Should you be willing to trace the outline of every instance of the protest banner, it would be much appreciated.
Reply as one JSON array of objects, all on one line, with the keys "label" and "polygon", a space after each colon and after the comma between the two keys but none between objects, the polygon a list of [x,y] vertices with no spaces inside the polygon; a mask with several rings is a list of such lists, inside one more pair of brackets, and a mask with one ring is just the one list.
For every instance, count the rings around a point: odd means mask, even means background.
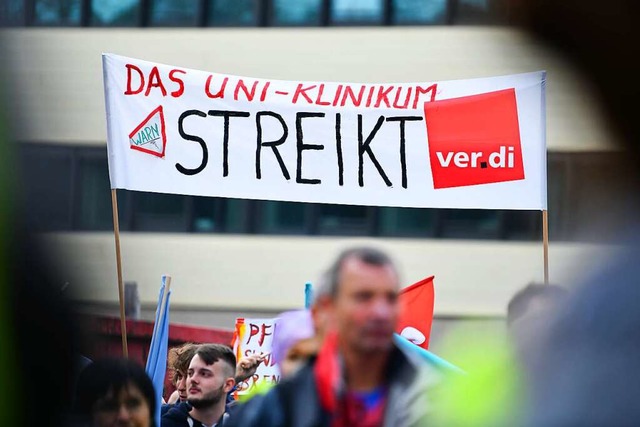
[{"label": "protest banner", "polygon": [[280,374],[278,366],[272,357],[272,348],[273,336],[277,327],[277,318],[258,318],[254,319],[248,318],[238,318],[236,321],[233,342],[233,347],[237,360],[255,354],[260,354],[265,355],[265,360],[258,367],[254,375],[246,380],[239,383],[237,387],[237,394],[240,396],[251,392],[265,383],[269,385],[279,382],[280,378]]},{"label": "protest banner", "polygon": [[189,195],[361,205],[445,208],[523,209],[546,210],[545,72],[476,79],[418,83],[350,83],[286,81],[212,73],[105,54],[103,64],[107,116],[109,165],[111,188]]}]

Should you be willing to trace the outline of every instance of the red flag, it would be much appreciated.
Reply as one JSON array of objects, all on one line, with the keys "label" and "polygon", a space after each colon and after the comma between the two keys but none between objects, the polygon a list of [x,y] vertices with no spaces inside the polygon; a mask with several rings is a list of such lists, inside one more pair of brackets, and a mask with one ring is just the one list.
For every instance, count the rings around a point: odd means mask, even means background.
[{"label": "red flag", "polygon": [[434,288],[433,284],[434,276],[431,276],[401,290],[399,297],[401,310],[396,331],[402,336],[417,345],[425,349],[429,348],[428,347],[433,316],[434,302]]}]

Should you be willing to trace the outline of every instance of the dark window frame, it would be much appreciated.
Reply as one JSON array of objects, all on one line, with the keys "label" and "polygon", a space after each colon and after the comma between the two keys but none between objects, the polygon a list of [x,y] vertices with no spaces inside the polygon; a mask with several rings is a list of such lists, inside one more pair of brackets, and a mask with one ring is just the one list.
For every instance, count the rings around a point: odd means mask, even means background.
[{"label": "dark window frame", "polygon": [[[447,215],[447,209],[432,209],[433,217],[423,232],[414,232],[411,227],[392,226],[391,231],[383,229],[384,207],[363,207],[365,214],[355,218],[355,225],[351,233],[347,221],[340,223],[334,231],[319,229],[323,207],[331,204],[295,202],[304,204],[302,225],[299,229],[276,228],[266,229],[264,223],[264,202],[253,200],[243,201],[241,211],[231,212],[230,207],[231,199],[219,198],[210,216],[218,226],[211,230],[198,231],[194,228],[196,196],[182,196],[180,219],[181,225],[171,230],[143,230],[136,222],[136,200],[140,192],[117,190],[120,231],[210,234],[239,234],[321,236],[352,236],[398,238],[466,239],[500,241],[542,241],[542,214],[538,211],[520,211],[502,210],[494,211],[498,222],[496,228],[486,235],[471,235],[447,236],[443,229]],[[613,153],[549,153],[547,163],[549,176],[548,180],[550,240],[563,242],[584,241],[585,237],[577,234],[578,229],[573,218],[575,209],[579,209],[584,200],[575,198],[588,197],[588,189],[578,193],[574,189],[584,184],[578,181],[592,168],[604,168],[615,171],[619,161],[624,160],[624,155]],[[82,191],[81,172],[83,161],[107,160],[107,146],[59,145],[44,143],[20,143],[21,156],[35,156],[34,159],[61,158],[60,167],[68,168],[62,185],[68,185],[67,189],[61,188],[59,193],[64,195],[66,206],[59,211],[67,213],[55,218],[59,223],[49,223],[50,227],[47,231],[103,231],[83,227],[80,220]],[[230,214],[239,214],[243,217],[231,227]],[[33,206],[34,200],[22,200],[25,206]],[[25,192],[37,197],[38,190]],[[393,220],[402,222],[402,217]],[[472,214],[468,222],[473,223]],[[602,185],[597,181],[592,185]],[[341,216],[338,212],[338,223]]]},{"label": "dark window frame", "polygon": [[357,20],[340,22],[334,22],[331,16],[332,5],[335,0],[321,0],[318,24],[287,24],[275,23],[273,0],[258,0],[255,6],[256,21],[255,25],[221,24],[214,25],[209,22],[210,0],[197,0],[196,15],[193,25],[150,25],[151,14],[154,0],[139,0],[140,11],[137,24],[130,26],[93,26],[91,16],[92,5],[96,0],[80,0],[80,17],[78,25],[35,23],[35,0],[22,0],[24,7],[24,26],[31,27],[75,28],[80,27],[113,28],[151,27],[158,28],[240,28],[273,27],[295,28],[306,27],[336,27],[429,26],[472,25],[493,26],[509,24],[512,12],[504,0],[493,0],[499,5],[486,10],[487,18],[482,22],[467,24],[460,22],[460,0],[446,0],[446,8],[447,12],[445,22],[441,23],[424,22],[419,20],[411,21],[395,22],[395,11],[394,0],[382,0],[381,22],[365,22]]}]

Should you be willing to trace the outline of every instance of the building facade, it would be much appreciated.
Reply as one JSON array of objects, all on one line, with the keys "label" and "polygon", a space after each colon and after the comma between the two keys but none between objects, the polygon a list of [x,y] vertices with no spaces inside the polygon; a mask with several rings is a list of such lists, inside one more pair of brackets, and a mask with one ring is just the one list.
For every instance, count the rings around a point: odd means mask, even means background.
[{"label": "building facade", "polygon": [[[23,196],[30,225],[38,229],[82,307],[91,311],[116,314],[118,300],[111,197],[108,173],[101,53],[106,52],[187,68],[239,75],[298,81],[415,82],[474,78],[547,70],[548,195],[550,238],[550,276],[552,282],[571,285],[609,252],[608,239],[616,234],[616,218],[626,209],[618,197],[623,187],[615,177],[622,157],[603,123],[589,89],[562,60],[508,26],[509,12],[503,2],[484,0],[440,0],[431,2],[412,0],[279,0],[211,1],[199,0],[55,1],[22,0],[2,2],[4,80],[14,137],[20,143]],[[436,275],[436,327],[465,320],[500,328],[509,298],[524,285],[544,278],[541,212],[391,208],[208,198],[122,191],[117,191],[124,280],[137,282],[145,317],[152,318],[162,273],[173,275],[172,321],[231,328],[235,316],[267,316],[304,304],[304,283],[314,282],[338,250],[356,244],[372,244],[389,250],[400,265],[406,286],[429,275]]]}]

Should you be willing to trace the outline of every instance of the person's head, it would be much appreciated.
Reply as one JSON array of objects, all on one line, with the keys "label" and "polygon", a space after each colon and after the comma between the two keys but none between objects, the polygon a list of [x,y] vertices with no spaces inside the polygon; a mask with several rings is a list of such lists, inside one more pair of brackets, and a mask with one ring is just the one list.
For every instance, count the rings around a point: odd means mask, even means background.
[{"label": "person's head", "polygon": [[124,425],[140,427],[154,426],[154,411],[157,403],[152,382],[142,367],[132,360],[126,359],[110,359],[94,360],[80,374],[76,388],[75,411],[77,416],[88,424],[96,427],[118,425]]},{"label": "person's head", "polygon": [[278,323],[273,337],[272,350],[272,357],[278,363],[282,377],[287,377],[294,373],[304,362],[309,357],[317,352],[318,344],[316,339],[313,321],[309,310],[293,310],[282,313],[278,316]]},{"label": "person's head", "polygon": [[169,369],[172,374],[172,380],[179,395],[179,401],[183,402],[187,400],[187,391],[186,380],[188,367],[199,345],[192,343],[186,343],[178,347],[171,348],[168,353],[168,361]]},{"label": "person's head", "polygon": [[317,287],[314,291],[311,305],[309,309],[316,337],[317,336],[321,341],[329,325],[330,319],[326,308],[333,297],[332,292],[332,285],[330,284],[331,274],[328,270],[320,278],[317,283]]},{"label": "person's head", "polygon": [[220,344],[203,344],[197,348],[187,370],[187,400],[196,409],[207,408],[218,405],[226,400],[226,394],[232,389],[235,384],[236,359],[231,347]]},{"label": "person's head", "polygon": [[392,342],[392,337],[398,319],[399,309],[398,297],[399,291],[399,277],[397,269],[388,255],[378,249],[364,247],[344,250],[337,258],[324,275],[319,292],[324,297],[323,310],[327,310],[329,321],[336,330],[342,346],[351,351],[361,354],[370,354],[390,349]]},{"label": "person's head", "polygon": [[564,301],[567,294],[567,290],[557,285],[532,283],[516,293],[511,299],[508,304],[507,311],[507,324],[510,328],[516,323],[527,318],[532,318],[542,314],[543,315],[549,311],[554,309],[560,302]]}]

